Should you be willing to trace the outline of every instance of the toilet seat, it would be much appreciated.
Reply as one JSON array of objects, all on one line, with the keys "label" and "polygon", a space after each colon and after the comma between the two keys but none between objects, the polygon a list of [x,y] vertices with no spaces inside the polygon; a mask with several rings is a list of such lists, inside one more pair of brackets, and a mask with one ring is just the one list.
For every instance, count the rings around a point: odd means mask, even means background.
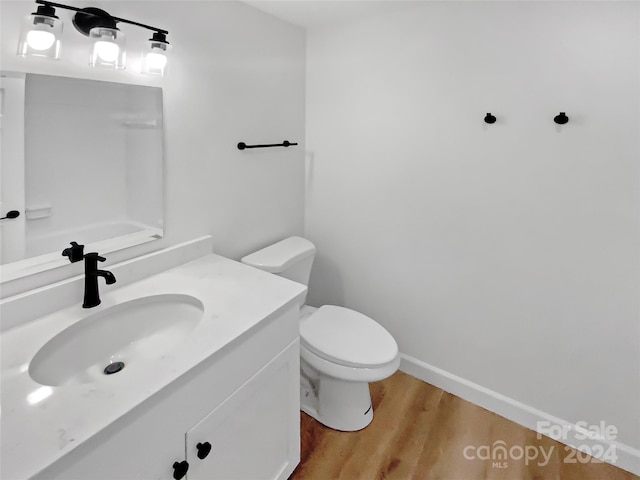
[{"label": "toilet seat", "polygon": [[374,368],[388,365],[396,360],[398,356],[398,346],[394,339],[386,329],[370,318],[356,311],[342,307],[330,305],[324,305],[307,318],[300,326],[301,345],[322,359],[344,366],[358,368]]},{"label": "toilet seat", "polygon": [[375,382],[388,377],[398,370],[400,363],[400,355],[396,356],[392,361],[386,364],[373,367],[369,366],[348,366],[323,358],[307,348],[301,343],[300,349],[301,361],[301,365],[308,364],[319,372],[327,376],[347,381],[360,382]]}]

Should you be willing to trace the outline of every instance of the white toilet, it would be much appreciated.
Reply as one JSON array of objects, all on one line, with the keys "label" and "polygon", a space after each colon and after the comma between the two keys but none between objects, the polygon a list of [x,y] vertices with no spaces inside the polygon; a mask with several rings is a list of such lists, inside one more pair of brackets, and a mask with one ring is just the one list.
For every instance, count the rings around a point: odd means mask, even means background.
[{"label": "white toilet", "polygon": [[[304,305],[301,309],[300,327],[301,351],[301,409],[328,427],[343,431],[355,431],[366,427],[374,417],[368,383],[384,379],[397,371],[400,361],[397,343],[387,330],[370,318],[353,310],[337,306],[327,305],[317,308]],[[307,285],[316,249],[312,242],[300,237],[291,237],[242,258],[243,263]]]}]

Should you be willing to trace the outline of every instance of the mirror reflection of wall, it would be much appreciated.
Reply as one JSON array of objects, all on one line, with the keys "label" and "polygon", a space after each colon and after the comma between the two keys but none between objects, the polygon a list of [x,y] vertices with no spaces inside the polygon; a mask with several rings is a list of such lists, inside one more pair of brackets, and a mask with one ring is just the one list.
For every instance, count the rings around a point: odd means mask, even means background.
[{"label": "mirror reflection of wall", "polygon": [[11,262],[25,257],[24,186],[24,75],[4,75],[0,77],[0,206],[0,216],[5,217],[9,211],[17,210],[21,215],[14,219],[0,220],[0,263]]},{"label": "mirror reflection of wall", "polygon": [[[16,140],[19,135],[20,111],[16,108],[7,116],[3,110],[2,146],[2,210],[16,209],[24,213],[18,219],[2,221],[2,236],[1,263],[5,264],[53,253],[58,255],[72,240],[104,253],[116,247],[115,238],[123,240],[122,245],[128,246],[162,236],[163,133],[162,92],[160,88],[43,75],[27,74],[22,76],[24,92],[24,155],[22,159],[17,148],[12,152],[5,148],[5,140]],[[7,77],[3,79],[4,110],[13,103],[7,99],[13,92],[5,88]],[[14,96],[19,97],[19,87],[14,86]],[[110,247],[100,243],[108,240]],[[22,170],[24,179],[18,178]]]}]

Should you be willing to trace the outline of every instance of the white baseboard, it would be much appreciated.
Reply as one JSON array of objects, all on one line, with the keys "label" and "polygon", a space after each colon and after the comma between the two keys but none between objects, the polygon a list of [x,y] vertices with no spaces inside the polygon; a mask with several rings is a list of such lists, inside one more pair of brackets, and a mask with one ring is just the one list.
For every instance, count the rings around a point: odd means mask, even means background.
[{"label": "white baseboard", "polygon": [[[401,361],[400,370],[452,394],[506,418],[534,431],[541,431],[538,427],[539,422],[559,432],[563,427],[566,434],[561,436],[551,435],[555,440],[597,457],[620,468],[640,476],[640,451],[629,446],[607,438],[594,439],[585,437],[585,429],[527,405],[477,384],[428,364],[405,354],[401,354]],[[611,460],[610,454],[617,456],[615,460]],[[605,457],[601,457],[600,452],[605,453]]]}]

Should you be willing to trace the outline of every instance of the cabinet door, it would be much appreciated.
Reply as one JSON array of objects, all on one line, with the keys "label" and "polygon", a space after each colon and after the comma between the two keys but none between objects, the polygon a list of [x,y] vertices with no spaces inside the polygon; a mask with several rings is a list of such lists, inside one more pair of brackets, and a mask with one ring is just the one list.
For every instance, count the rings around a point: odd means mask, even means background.
[{"label": "cabinet door", "polygon": [[[296,340],[201,421],[186,434],[186,455],[189,466],[186,480],[257,480],[286,479],[298,463],[300,454],[299,437],[299,342]],[[198,458],[198,451],[205,452],[210,444],[211,450],[204,459]]]}]

